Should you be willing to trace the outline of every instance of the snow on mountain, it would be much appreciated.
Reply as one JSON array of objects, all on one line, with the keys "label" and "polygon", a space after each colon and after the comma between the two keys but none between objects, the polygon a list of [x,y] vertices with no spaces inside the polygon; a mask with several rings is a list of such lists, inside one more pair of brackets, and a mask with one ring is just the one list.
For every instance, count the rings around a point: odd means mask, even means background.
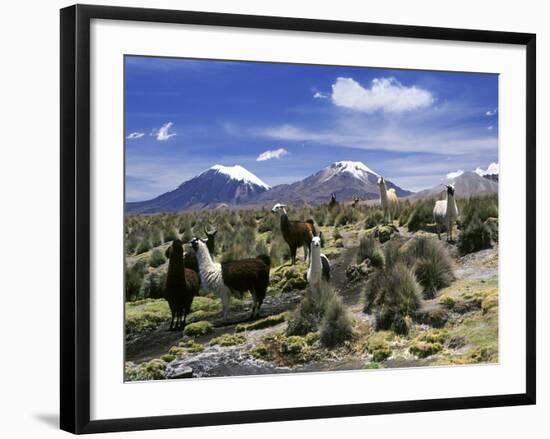
[{"label": "snow on mountain", "polygon": [[360,180],[367,180],[369,173],[378,177],[379,175],[364,164],[364,163],[356,161],[340,161],[332,164],[325,169],[329,170],[329,174],[324,181],[327,181],[335,176],[339,174],[345,173],[349,173],[354,177]]},{"label": "snow on mountain", "polygon": [[239,165],[229,166],[225,166],[217,164],[210,168],[206,172],[212,170],[225,175],[234,180],[242,182],[249,183],[265,188],[267,190],[272,188],[264,182],[255,175],[243,167]]},{"label": "snow on mountain", "polygon": [[456,170],[458,171],[448,173],[446,176],[447,179],[453,179],[458,177],[462,175],[465,172],[462,170]]},{"label": "snow on mountain", "polygon": [[498,175],[499,173],[499,164],[494,162],[490,164],[486,170],[484,170],[479,167],[478,166],[474,172],[483,177],[483,176],[492,175]]}]

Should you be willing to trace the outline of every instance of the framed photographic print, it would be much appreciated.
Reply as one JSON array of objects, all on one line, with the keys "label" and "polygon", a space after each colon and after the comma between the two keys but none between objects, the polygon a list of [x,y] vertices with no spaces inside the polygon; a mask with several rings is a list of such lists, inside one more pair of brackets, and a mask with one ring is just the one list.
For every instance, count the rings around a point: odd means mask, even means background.
[{"label": "framed photographic print", "polygon": [[193,12],[77,5],[61,10],[61,427],[73,433],[86,433],[535,404],[535,34]]}]

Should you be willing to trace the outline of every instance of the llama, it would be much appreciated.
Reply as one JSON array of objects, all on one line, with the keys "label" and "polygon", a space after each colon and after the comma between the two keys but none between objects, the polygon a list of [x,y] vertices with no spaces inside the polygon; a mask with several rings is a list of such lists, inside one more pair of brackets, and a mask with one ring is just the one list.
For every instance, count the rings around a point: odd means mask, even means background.
[{"label": "llama", "polygon": [[453,242],[452,237],[452,229],[454,221],[456,220],[459,214],[455,198],[455,190],[454,185],[450,184],[451,185],[445,185],[446,189],[446,199],[436,201],[433,212],[433,216],[437,229],[438,239],[441,239],[440,233],[442,226],[446,226],[447,236],[447,242]]},{"label": "llama", "polygon": [[183,244],[181,240],[176,239],[166,251],[166,256],[169,261],[166,281],[164,293],[164,298],[168,301],[171,312],[171,321],[169,330],[177,330],[185,327],[186,323],[186,318],[190,311],[194,296],[198,294],[199,288],[199,278],[196,272],[184,267],[184,257]]},{"label": "llama", "polygon": [[[197,273],[199,273],[197,258],[195,251],[191,249],[185,253],[184,259],[184,263],[185,267],[191,269]],[[213,260],[214,259],[215,249],[215,237],[217,233],[217,229],[212,229],[208,230],[205,226],[204,228],[204,232],[207,238],[207,242],[206,243],[210,254]]]},{"label": "llama", "polygon": [[389,223],[393,223],[393,217],[395,213],[398,203],[398,198],[394,188],[387,189],[385,181],[383,177],[378,178],[378,183],[380,195],[380,201],[382,208],[384,212],[384,220]]},{"label": "llama", "polygon": [[356,208],[358,204],[360,201],[359,197],[356,194],[356,197],[355,195],[351,204],[352,207],[355,208]]},{"label": "llama", "polygon": [[280,214],[280,225],[282,234],[284,239],[289,246],[291,255],[291,264],[294,265],[296,261],[296,254],[298,246],[302,246],[304,250],[304,261],[306,261],[309,255],[310,246],[312,237],[316,235],[316,231],[313,220],[309,218],[306,222],[300,221],[289,221],[285,208],[288,207],[284,204],[276,203],[272,209],[272,212]]},{"label": "llama", "polygon": [[329,209],[332,209],[338,207],[339,205],[338,201],[336,200],[336,196],[333,192],[331,195],[331,199],[328,205]]},{"label": "llama", "polygon": [[206,241],[195,237],[191,242],[191,246],[196,252],[201,280],[204,286],[216,294],[222,301],[224,322],[228,319],[231,292],[242,294],[249,290],[253,298],[253,305],[250,319],[259,315],[261,305],[265,297],[269,281],[269,274],[271,262],[270,257],[266,255],[259,255],[259,257],[219,263],[213,261],[207,248]]},{"label": "llama", "polygon": [[322,279],[328,283],[330,280],[330,263],[327,257],[321,253],[322,242],[320,236],[316,236],[312,238],[311,247],[310,262],[307,274],[307,281],[312,286],[318,286]]}]

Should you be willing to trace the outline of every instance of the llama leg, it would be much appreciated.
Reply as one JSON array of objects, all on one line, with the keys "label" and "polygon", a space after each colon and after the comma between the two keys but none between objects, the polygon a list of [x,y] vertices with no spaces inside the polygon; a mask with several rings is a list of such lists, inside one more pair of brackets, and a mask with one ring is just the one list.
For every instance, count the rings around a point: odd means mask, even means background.
[{"label": "llama leg", "polygon": [[168,330],[171,331],[172,331],[174,327],[174,324],[175,316],[173,311],[171,314],[171,320],[170,325]]},{"label": "llama leg", "polygon": [[187,312],[184,312],[183,317],[182,329],[184,329],[186,325],[186,322]]},{"label": "llama leg", "polygon": [[296,261],[296,256],[297,248],[295,247],[291,247],[290,252],[291,250],[291,265],[294,265]]},{"label": "llama leg", "polygon": [[173,306],[170,303],[171,316],[171,320],[170,325],[168,331],[172,331],[174,328],[174,323],[176,314]]},{"label": "llama leg", "polygon": [[222,301],[223,311],[223,320],[226,321],[228,320],[230,301],[230,292],[229,290],[226,286],[222,291],[221,297]]},{"label": "llama leg", "polygon": [[308,259],[309,254],[308,250],[308,246],[306,245],[303,246],[304,252],[304,261],[305,263]]},{"label": "llama leg", "polygon": [[252,319],[255,317],[257,309],[257,298],[256,293],[254,289],[251,289],[251,293],[253,301],[252,311],[251,312],[250,319]]}]

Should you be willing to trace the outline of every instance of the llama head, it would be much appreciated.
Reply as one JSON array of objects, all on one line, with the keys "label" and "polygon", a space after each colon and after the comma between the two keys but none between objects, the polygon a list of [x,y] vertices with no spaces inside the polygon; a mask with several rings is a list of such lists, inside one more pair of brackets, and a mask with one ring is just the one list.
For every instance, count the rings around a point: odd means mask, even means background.
[{"label": "llama head", "polygon": [[312,239],[311,244],[312,248],[321,248],[322,244],[321,237],[319,236],[314,236]]},{"label": "llama head", "polygon": [[381,176],[380,176],[377,182],[378,185],[380,186],[385,185],[385,181],[383,177]]},{"label": "llama head", "polygon": [[279,203],[278,203],[274,205],[271,211],[274,213],[280,213],[285,212],[285,207],[286,209],[287,205]]},{"label": "llama head", "polygon": [[450,196],[454,196],[455,192],[455,189],[454,184],[448,184],[450,185],[445,185],[447,189],[447,195]]},{"label": "llama head", "polygon": [[206,247],[206,243],[208,242],[208,239],[203,239],[196,237],[194,237],[189,243],[195,252],[197,252],[198,251],[200,247]]},{"label": "llama head", "polygon": [[172,241],[172,245],[166,250],[165,255],[169,260],[172,256],[177,257],[183,256],[184,252],[183,248],[183,244],[181,240],[180,239],[176,239]]}]

